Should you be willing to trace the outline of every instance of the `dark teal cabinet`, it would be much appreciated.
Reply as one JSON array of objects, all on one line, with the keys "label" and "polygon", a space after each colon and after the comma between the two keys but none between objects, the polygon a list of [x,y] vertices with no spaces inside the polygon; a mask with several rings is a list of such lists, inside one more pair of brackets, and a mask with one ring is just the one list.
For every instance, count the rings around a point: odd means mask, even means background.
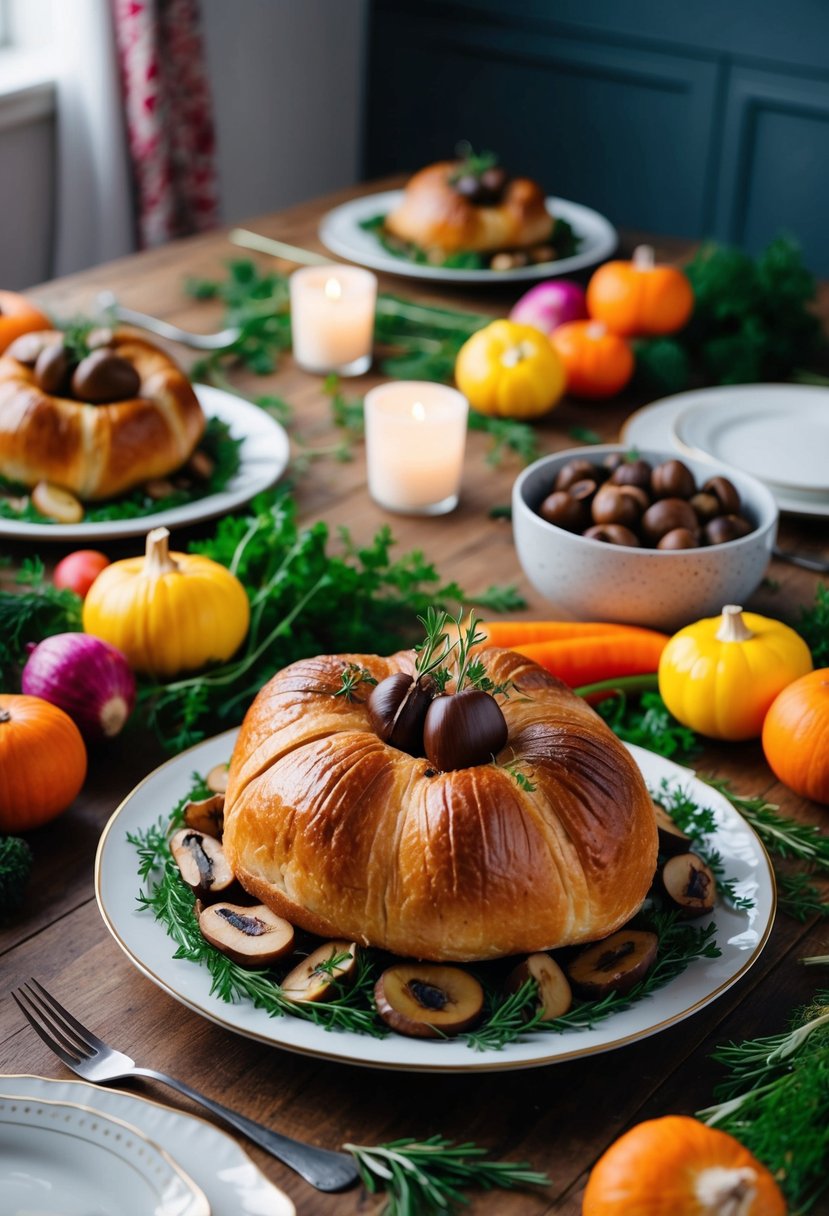
[{"label": "dark teal cabinet", "polygon": [[829,4],[792,0],[782,27],[780,6],[768,0],[683,5],[645,0],[515,0],[458,0],[374,0],[364,161],[367,176],[412,169],[450,154],[459,138],[498,151],[510,168],[539,178],[548,192],[595,206],[619,226],[694,237],[711,236],[756,250],[782,230],[801,240],[808,263],[819,273],[829,274],[829,228],[824,220],[829,184]]}]

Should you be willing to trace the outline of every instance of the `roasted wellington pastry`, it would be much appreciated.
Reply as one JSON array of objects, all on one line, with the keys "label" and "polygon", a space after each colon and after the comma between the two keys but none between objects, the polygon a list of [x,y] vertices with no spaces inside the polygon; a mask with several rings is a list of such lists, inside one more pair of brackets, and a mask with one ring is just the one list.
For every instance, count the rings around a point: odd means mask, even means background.
[{"label": "roasted wellington pastry", "polygon": [[[326,938],[342,938],[427,960],[481,960],[602,939],[627,922],[642,904],[656,867],[657,831],[651,798],[632,757],[596,713],[581,699],[535,663],[511,651],[492,649],[481,653],[491,681],[512,688],[502,706],[508,741],[494,760],[441,773],[427,759],[383,742],[374,730],[367,706],[370,682],[350,699],[337,694],[350,663],[380,682],[393,673],[415,671],[414,651],[391,656],[327,655],[297,662],[277,674],[260,692],[246,715],[231,761],[225,808],[224,846],[234,872],[249,893],[295,925]],[[516,781],[516,770],[532,779]]]}]

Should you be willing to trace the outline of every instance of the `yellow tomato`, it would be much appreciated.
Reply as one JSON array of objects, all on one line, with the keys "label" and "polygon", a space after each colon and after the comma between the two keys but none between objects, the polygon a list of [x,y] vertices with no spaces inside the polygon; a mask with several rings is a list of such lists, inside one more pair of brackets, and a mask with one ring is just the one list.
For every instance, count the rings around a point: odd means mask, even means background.
[{"label": "yellow tomato", "polygon": [[760,735],[765,715],[778,693],[796,679],[812,670],[811,654],[803,639],[792,629],[778,621],[729,605],[724,608],[722,616],[698,621],[681,630],[671,638],[661,655],[658,673],[659,691],[669,711],[681,722],[703,735],[726,740],[746,740]]},{"label": "yellow tomato", "polygon": [[507,320],[497,320],[476,333],[464,345],[457,356],[455,371],[457,386],[467,398],[472,408],[482,414],[521,419],[535,418],[547,412],[558,402],[564,391],[566,375],[562,361],[547,337],[534,327]]}]

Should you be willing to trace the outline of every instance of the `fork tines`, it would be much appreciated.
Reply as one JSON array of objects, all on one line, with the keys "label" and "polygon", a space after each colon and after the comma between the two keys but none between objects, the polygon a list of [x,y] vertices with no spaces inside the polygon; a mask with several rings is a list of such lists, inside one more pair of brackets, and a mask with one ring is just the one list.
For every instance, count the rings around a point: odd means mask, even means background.
[{"label": "fork tines", "polygon": [[11,994],[24,1015],[41,1040],[71,1068],[96,1054],[98,1049],[98,1040],[44,989],[33,977],[28,984],[23,984]]}]

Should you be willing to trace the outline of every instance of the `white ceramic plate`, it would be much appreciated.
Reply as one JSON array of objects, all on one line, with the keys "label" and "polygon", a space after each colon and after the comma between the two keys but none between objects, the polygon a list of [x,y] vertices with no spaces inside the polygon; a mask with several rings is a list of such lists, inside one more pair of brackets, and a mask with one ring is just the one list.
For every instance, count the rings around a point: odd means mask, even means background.
[{"label": "white ceramic plate", "polygon": [[[91,1108],[105,1116],[126,1121],[157,1144],[165,1147],[191,1178],[196,1179],[209,1204],[210,1216],[295,1216],[295,1207],[288,1197],[269,1182],[237,1143],[213,1124],[136,1095],[72,1080],[53,1080],[32,1076],[0,1076],[0,1094],[14,1094],[33,1099],[78,1103]],[[90,1216],[98,1210],[90,1206],[84,1216]],[[111,1208],[122,1216],[120,1207]]]},{"label": "white ceramic plate", "polygon": [[284,428],[263,410],[240,397],[220,389],[198,384],[194,388],[206,415],[216,417],[229,425],[232,437],[241,438],[239,469],[224,490],[174,508],[138,518],[73,524],[43,524],[0,518],[0,536],[58,542],[73,541],[87,542],[144,535],[148,528],[165,526],[171,530],[220,516],[244,504],[257,494],[273,485],[286,469],[290,456],[290,443]]},{"label": "white ceramic plate", "polygon": [[673,424],[677,440],[693,454],[743,470],[781,490],[815,494],[829,500],[829,389],[816,386],[795,385],[777,386],[741,386],[724,401],[717,392],[684,408]]},{"label": "white ceramic plate", "polygon": [[361,222],[381,214],[389,214],[400,202],[404,191],[393,190],[360,197],[336,207],[321,219],[319,236],[324,245],[335,254],[370,268],[402,276],[446,282],[488,284],[530,281],[566,275],[602,262],[615,251],[618,241],[617,231],[604,216],[586,206],[555,197],[546,199],[548,212],[571,224],[581,244],[575,255],[550,262],[502,271],[443,268],[415,263],[388,253],[373,233],[362,228]]},{"label": "white ceramic plate", "polygon": [[29,1216],[139,1216],[211,1216],[206,1195],[174,1162],[169,1154],[128,1123],[72,1101],[15,1095],[0,1097],[0,1191],[3,1213]]},{"label": "white ceramic plate", "polygon": [[229,731],[186,751],[154,771],[126,798],[107,823],[98,846],[95,868],[96,897],[107,928],[137,968],[184,1005],[224,1027],[265,1043],[321,1058],[376,1067],[412,1070],[464,1072],[525,1068],[604,1051],[647,1036],[676,1023],[715,999],[747,971],[762,950],[772,925],[776,900],[773,874],[762,844],[728,801],[685,769],[638,747],[630,749],[651,788],[658,788],[663,777],[685,786],[698,801],[714,809],[719,827],[711,843],[723,856],[727,873],[735,878],[740,893],[754,899],[753,909],[738,911],[719,905],[714,915],[721,958],[693,962],[684,973],[650,997],[587,1030],[532,1034],[500,1051],[475,1052],[462,1040],[417,1040],[393,1034],[382,1040],[349,1032],[332,1032],[289,1016],[273,1018],[245,1003],[230,1005],[211,994],[208,970],[173,956],[174,946],[159,923],[137,906],[136,854],[125,836],[148,827],[191,788],[193,771],[204,771],[229,759],[237,731]]},{"label": "white ceramic plate", "polygon": [[[638,410],[627,419],[621,428],[620,441],[629,446],[675,451],[680,456],[687,451],[677,432],[678,419],[688,411],[703,405],[707,408],[716,404],[725,413],[735,405],[741,412],[747,399],[766,406],[777,401],[805,400],[816,392],[824,395],[829,420],[829,393],[820,387],[783,384],[716,387],[686,392],[658,400]],[[829,493],[823,498],[811,492],[786,488],[768,481],[768,486],[782,512],[829,518]],[[792,432],[796,429],[796,405],[790,414]],[[823,447],[824,465],[829,459],[829,438]],[[738,466],[751,473],[745,466]]]}]

